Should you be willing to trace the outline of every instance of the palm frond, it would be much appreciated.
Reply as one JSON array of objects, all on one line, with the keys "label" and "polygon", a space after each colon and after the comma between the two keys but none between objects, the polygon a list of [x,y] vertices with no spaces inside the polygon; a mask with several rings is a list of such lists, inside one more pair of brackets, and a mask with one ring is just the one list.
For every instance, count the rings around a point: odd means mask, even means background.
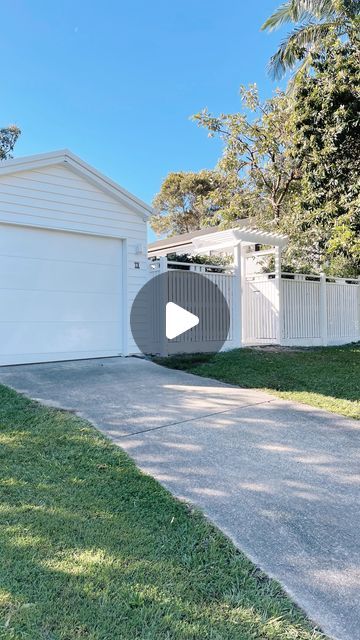
[{"label": "palm frond", "polygon": [[312,57],[309,53],[299,64],[294,72],[289,79],[287,84],[286,93],[289,95],[293,95],[296,90],[298,83],[301,79],[301,77],[308,75],[309,72],[312,65]]},{"label": "palm frond", "polygon": [[338,31],[339,23],[335,21],[331,22],[319,23],[308,22],[294,29],[290,35],[283,41],[277,51],[270,60],[269,67],[270,74],[276,79],[280,78],[284,75],[286,71],[291,69],[295,66],[297,62],[303,59],[311,48],[315,48],[322,43],[332,30]]},{"label": "palm frond", "polygon": [[280,6],[265,22],[261,27],[261,30],[267,30],[272,31],[277,28],[284,24],[292,21],[292,13],[291,8],[292,2],[290,0]]},{"label": "palm frond", "polygon": [[336,0],[289,0],[283,4],[268,18],[262,26],[260,30],[267,30],[272,31],[289,22],[298,22],[308,18],[326,19],[336,15]]},{"label": "palm frond", "polygon": [[302,0],[301,4],[303,5],[305,12],[312,15],[318,19],[326,19],[333,16],[337,13],[337,4],[336,0]]}]

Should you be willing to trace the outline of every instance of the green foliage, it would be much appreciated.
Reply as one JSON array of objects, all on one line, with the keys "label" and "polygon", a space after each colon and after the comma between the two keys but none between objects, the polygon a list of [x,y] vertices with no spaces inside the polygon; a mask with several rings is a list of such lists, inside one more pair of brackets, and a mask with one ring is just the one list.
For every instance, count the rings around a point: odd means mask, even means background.
[{"label": "green foliage", "polygon": [[[233,226],[240,217],[247,217],[250,224],[272,231],[284,232],[291,235],[290,249],[284,257],[287,269],[309,271],[309,265],[300,259],[298,229],[294,216],[295,208],[294,203],[298,201],[301,178],[301,159],[295,153],[292,119],[294,105],[292,96],[278,91],[273,98],[264,102],[260,101],[256,86],[252,86],[248,89],[241,87],[242,111],[234,114],[223,114],[216,118],[204,111],[194,117],[198,124],[207,128],[211,137],[219,134],[224,144],[223,154],[218,164],[218,169],[223,178],[222,190],[226,197],[220,210],[224,227]],[[235,177],[243,185],[234,198],[230,183]]]},{"label": "green foliage", "polygon": [[155,201],[160,206],[161,214],[154,217],[153,226],[157,232],[179,233],[215,224],[223,228],[234,226],[242,219],[248,219],[249,223],[264,229],[286,233],[291,238],[282,263],[287,270],[306,272],[324,271],[331,275],[356,277],[360,270],[360,97],[359,0],[289,0],[265,23],[264,28],[271,29],[287,22],[303,22],[275,64],[282,70],[300,60],[304,62],[289,93],[277,91],[271,99],[261,102],[256,86],[241,89],[242,108],[240,112],[215,116],[205,110],[194,116],[194,120],[208,131],[209,137],[219,136],[223,142],[223,153],[214,172],[195,174],[170,174]]},{"label": "green foliage", "polygon": [[204,170],[198,173],[186,172],[170,173],[164,181],[159,192],[152,203],[157,212],[151,217],[150,224],[156,233],[161,234],[174,235],[193,231],[209,224],[217,224],[216,209],[214,201],[214,194],[219,184],[219,178],[216,172]]},{"label": "green foliage", "polygon": [[11,158],[12,156],[11,154],[13,150],[17,140],[21,133],[20,129],[14,125],[10,125],[10,126],[0,129],[0,161]]},{"label": "green foliage", "polygon": [[212,190],[208,192],[199,217],[192,220],[198,229],[212,221],[224,228],[234,226],[241,219],[247,218],[251,224],[265,229],[286,233],[291,240],[284,256],[284,268],[291,271],[316,272],[323,270],[329,274],[340,276],[356,276],[360,269],[359,249],[360,226],[359,213],[360,191],[360,135],[359,60],[356,46],[332,39],[322,53],[313,56],[313,71],[309,75],[303,69],[292,94],[277,92],[273,98],[262,103],[255,86],[241,90],[243,108],[241,112],[214,117],[206,110],[194,116],[195,122],[207,129],[210,137],[219,136],[224,144],[223,154],[213,175]]},{"label": "green foliage", "polygon": [[[292,133],[289,124],[292,107],[291,98],[282,92],[277,92],[273,98],[261,103],[256,85],[252,85],[247,89],[241,86],[241,97],[243,109],[240,113],[230,114],[222,114],[218,117],[214,117],[206,110],[194,116],[196,122],[207,129],[210,137],[219,135],[224,143],[224,151],[218,165],[218,169],[223,178],[223,202],[220,211],[227,226],[240,218],[254,218],[258,222],[267,223],[276,228],[280,222],[292,193],[296,191],[299,178],[299,164],[292,152]],[[242,185],[242,189],[238,190],[235,198],[232,186],[235,179]]]},{"label": "green foliage", "polygon": [[303,74],[297,85],[294,101],[293,120],[295,156],[301,160],[302,171],[301,196],[298,202],[297,230],[302,240],[299,247],[304,258],[317,269],[323,269],[332,275],[356,276],[360,271],[360,72],[358,52],[350,43],[329,42],[326,52],[313,57],[314,72],[310,75]]},{"label": "green foliage", "polygon": [[218,272],[222,272],[224,266],[232,264],[233,256],[228,254],[224,254],[214,255],[210,256],[202,254],[196,254],[192,255],[188,254],[168,254],[167,258],[171,261],[178,262],[182,262],[190,264],[195,264],[204,265],[210,264],[216,267],[210,271]]},{"label": "green foliage", "polygon": [[335,36],[340,40],[347,38],[352,44],[359,44],[359,20],[360,0],[288,0],[283,4],[263,24],[262,29],[271,31],[290,21],[297,25],[280,45],[276,53],[272,56],[269,66],[271,74],[276,78],[283,76],[286,71],[293,68],[297,63],[301,62],[300,69],[307,70],[312,66],[314,54],[321,52],[324,44],[329,36]]}]

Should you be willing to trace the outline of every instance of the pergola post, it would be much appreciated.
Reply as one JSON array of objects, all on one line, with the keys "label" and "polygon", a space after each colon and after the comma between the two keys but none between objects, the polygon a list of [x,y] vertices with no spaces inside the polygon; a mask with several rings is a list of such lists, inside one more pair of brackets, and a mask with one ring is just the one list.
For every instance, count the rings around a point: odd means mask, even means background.
[{"label": "pergola post", "polygon": [[[160,314],[159,322],[160,328],[159,326],[160,343],[159,347],[160,351],[160,356],[165,357],[169,355],[168,350],[168,344],[166,336],[166,319],[165,312],[167,300],[166,282],[165,278],[161,279],[159,284],[160,288],[159,295],[159,308],[165,311]],[[166,274],[168,269],[168,262],[166,256],[161,256],[159,259],[159,274]]]},{"label": "pergola post", "polygon": [[247,297],[246,293],[247,291],[246,287],[247,283],[246,279],[247,273],[246,247],[247,245],[243,242],[240,243],[241,249],[241,321],[242,337],[241,335],[242,346],[245,346],[247,331]]},{"label": "pergola post", "polygon": [[319,286],[320,284],[319,299],[319,314],[320,334],[321,342],[323,346],[327,346],[328,342],[328,337],[327,314],[327,284],[326,277],[325,273],[321,272]]},{"label": "pergola post", "polygon": [[234,274],[233,303],[233,308],[232,319],[234,324],[233,328],[234,342],[234,347],[238,348],[242,346],[242,288],[241,255],[241,242],[233,246]]},{"label": "pergola post", "polygon": [[276,333],[276,340],[279,345],[282,343],[283,335],[283,308],[282,293],[281,270],[281,246],[275,246],[275,304],[277,320]]}]

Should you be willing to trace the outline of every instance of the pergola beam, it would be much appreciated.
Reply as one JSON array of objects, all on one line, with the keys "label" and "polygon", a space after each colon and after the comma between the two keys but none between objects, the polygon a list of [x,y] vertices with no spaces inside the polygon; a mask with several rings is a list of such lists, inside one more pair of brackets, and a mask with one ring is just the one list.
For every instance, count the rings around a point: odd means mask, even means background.
[{"label": "pergola beam", "polygon": [[286,235],[268,232],[249,227],[241,227],[209,234],[201,236],[192,240],[192,244],[195,251],[201,252],[203,250],[215,250],[219,251],[232,249],[240,243],[245,244],[257,244],[268,245],[282,248],[286,246],[288,242],[288,238]]}]

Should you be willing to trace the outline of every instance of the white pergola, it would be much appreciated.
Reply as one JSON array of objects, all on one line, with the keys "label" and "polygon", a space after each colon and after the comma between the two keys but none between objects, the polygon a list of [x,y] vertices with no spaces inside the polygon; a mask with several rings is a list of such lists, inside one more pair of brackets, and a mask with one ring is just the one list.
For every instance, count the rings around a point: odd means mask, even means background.
[{"label": "white pergola", "polygon": [[[203,235],[192,240],[192,248],[194,253],[207,253],[214,251],[229,253],[233,253],[235,267],[241,267],[241,261],[245,256],[246,248],[253,245],[265,245],[273,247],[273,251],[275,255],[275,271],[281,271],[281,255],[282,249],[288,244],[288,238],[286,235],[263,231],[252,227],[240,227]],[[244,270],[246,268],[244,263]]]},{"label": "white pergola", "polygon": [[[235,288],[234,305],[234,317],[240,319],[237,335],[237,347],[242,345],[241,332],[245,322],[246,313],[244,299],[247,271],[247,259],[249,248],[255,245],[264,245],[271,248],[263,253],[274,254],[275,258],[275,276],[273,281],[275,288],[274,305],[277,311],[278,320],[280,318],[281,292],[281,252],[288,242],[288,236],[281,234],[269,232],[246,226],[241,226],[236,228],[220,231],[215,231],[192,238],[191,245],[187,244],[187,251],[191,254],[203,254],[211,256],[211,252],[233,254],[234,266],[234,275],[238,280],[238,284]],[[178,246],[173,252],[179,254],[183,253],[183,246]],[[278,322],[278,336],[280,341],[280,322]],[[165,250],[160,250],[158,255],[166,255]],[[160,257],[160,262],[167,259]]]},{"label": "white pergola", "polygon": [[214,232],[193,238],[192,243],[195,250],[219,250],[226,251],[241,244],[246,245],[262,244],[282,248],[287,245],[288,239],[286,235],[265,231],[250,227],[245,226],[221,231]]},{"label": "white pergola", "polygon": [[[241,327],[245,322],[245,307],[244,302],[245,281],[247,274],[246,259],[248,247],[256,245],[264,245],[272,247],[270,253],[274,253],[275,259],[275,275],[274,282],[276,293],[274,302],[277,309],[278,321],[278,337],[280,342],[280,324],[281,288],[280,284],[281,280],[281,253],[288,243],[288,239],[287,235],[264,231],[250,227],[240,227],[209,234],[194,238],[192,242],[194,253],[208,253],[211,251],[215,251],[227,253],[233,253],[235,273],[239,281],[239,285],[236,289],[238,293],[235,303],[241,320]],[[239,338],[239,347],[243,341]]]}]

